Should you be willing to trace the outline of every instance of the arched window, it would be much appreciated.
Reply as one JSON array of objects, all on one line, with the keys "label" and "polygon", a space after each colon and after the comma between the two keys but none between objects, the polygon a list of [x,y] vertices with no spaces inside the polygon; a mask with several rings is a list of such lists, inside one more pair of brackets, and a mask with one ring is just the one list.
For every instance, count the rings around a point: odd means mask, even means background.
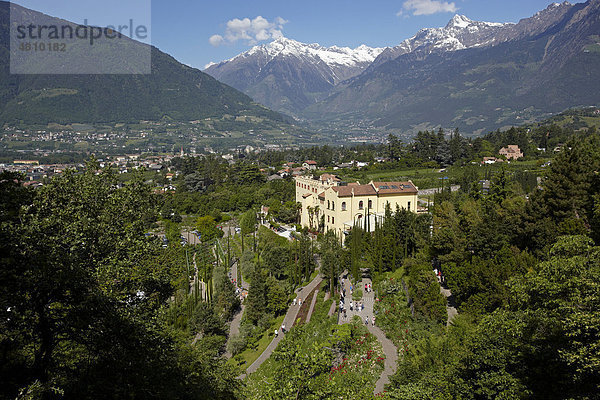
[{"label": "arched window", "polygon": [[328,199],[327,204],[327,209],[330,209],[330,202]]},{"label": "arched window", "polygon": [[335,211],[335,203],[333,200],[331,203],[331,210]]},{"label": "arched window", "polygon": [[361,200],[359,203],[359,208],[361,211],[364,207],[364,202]]},{"label": "arched window", "polygon": [[373,205],[372,200],[368,200],[368,208],[372,209],[373,207]]},{"label": "arched window", "polygon": [[346,211],[346,202],[342,202],[341,206],[341,210],[344,211]]}]

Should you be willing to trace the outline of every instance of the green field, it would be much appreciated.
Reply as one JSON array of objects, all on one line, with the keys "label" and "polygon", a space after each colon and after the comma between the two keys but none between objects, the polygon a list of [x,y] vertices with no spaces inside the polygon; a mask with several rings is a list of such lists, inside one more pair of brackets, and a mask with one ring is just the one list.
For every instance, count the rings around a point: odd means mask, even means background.
[{"label": "green field", "polygon": [[[420,168],[402,169],[386,171],[352,171],[337,173],[343,181],[350,182],[358,181],[363,184],[373,181],[406,181],[410,180],[420,189],[426,189],[440,187],[444,180],[444,186],[459,184],[461,179],[465,172],[465,167],[461,166],[442,168]],[[489,165],[474,164],[470,165],[478,174],[482,180],[492,175],[503,167],[510,173],[518,171],[524,171],[543,174],[543,169],[538,166],[545,161],[531,160],[529,161],[519,161],[508,163],[500,163]]]}]

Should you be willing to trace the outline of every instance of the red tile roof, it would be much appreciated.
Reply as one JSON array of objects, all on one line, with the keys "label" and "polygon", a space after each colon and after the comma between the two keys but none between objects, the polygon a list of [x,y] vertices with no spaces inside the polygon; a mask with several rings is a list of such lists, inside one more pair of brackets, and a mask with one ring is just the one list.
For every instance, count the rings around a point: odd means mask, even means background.
[{"label": "red tile roof", "polygon": [[372,182],[373,186],[378,189],[378,193],[383,194],[413,193],[419,192],[412,182]]},{"label": "red tile roof", "polygon": [[352,195],[357,196],[361,196],[376,195],[376,192],[372,185],[367,185],[342,186],[334,187],[331,188],[338,193],[338,197],[351,197]]},{"label": "red tile roof", "polygon": [[333,187],[331,189],[337,192],[339,197],[363,196],[367,196],[381,194],[413,194],[418,192],[417,188],[410,182],[372,182],[365,185],[353,185]]}]

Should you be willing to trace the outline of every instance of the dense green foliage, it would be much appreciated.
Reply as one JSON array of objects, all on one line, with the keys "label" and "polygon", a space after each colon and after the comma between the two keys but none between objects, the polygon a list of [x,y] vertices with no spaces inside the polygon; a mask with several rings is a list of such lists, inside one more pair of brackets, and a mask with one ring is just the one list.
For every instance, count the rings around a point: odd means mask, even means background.
[{"label": "dense green foliage", "polygon": [[265,183],[265,177],[260,171],[257,165],[242,161],[230,166],[225,160],[213,156],[205,157],[177,158],[173,160],[172,166],[181,173],[176,182],[178,189],[172,198],[166,199],[167,207],[177,210],[181,214],[213,215],[218,222],[221,212],[244,212],[249,209],[258,210],[261,205],[271,206],[276,214],[293,214],[286,218],[290,223],[295,219],[296,211],[294,185],[292,179],[276,180]]},{"label": "dense green foliage", "polygon": [[[433,233],[413,259],[404,260],[403,267],[393,276],[384,275],[379,284],[379,324],[402,351],[398,371],[388,389],[391,399],[482,399],[505,398],[560,399],[594,399],[600,388],[600,366],[597,355],[600,344],[599,277],[598,249],[591,238],[596,238],[597,159],[600,154],[599,137],[595,135],[570,141],[552,163],[539,189],[525,197],[516,179],[501,171],[493,177],[489,192],[476,191],[439,195],[433,210]],[[455,299],[460,314],[446,330],[434,324],[446,320],[445,315],[438,315],[431,282],[435,282],[427,259],[434,259]],[[407,300],[399,276],[408,283],[408,293],[416,315],[410,315]]]},{"label": "dense green foliage", "polygon": [[447,332],[421,332],[421,336],[409,345],[394,381],[391,398],[406,399],[449,399],[453,398],[476,399],[496,398],[575,399],[594,399],[600,388],[599,332],[600,322],[598,314],[600,266],[598,259],[598,248],[591,245],[590,239],[580,236],[569,236],[561,238],[552,248],[548,260],[540,264],[536,270],[508,280],[508,303],[475,323],[464,317],[459,317]]},{"label": "dense green foliage", "polygon": [[[147,186],[138,177],[119,190],[115,176],[108,170],[96,175],[97,165],[91,165],[85,173],[76,175],[67,172],[35,192],[26,190],[9,174],[3,174],[0,179],[4,201],[0,230],[2,250],[1,264],[0,375],[0,397],[13,399],[20,393],[25,398],[147,398],[148,394],[162,398],[232,398],[237,384],[215,352],[203,342],[193,346],[181,333],[182,327],[162,317],[169,298],[176,289],[187,286],[185,267],[181,262],[181,254],[176,245],[163,250],[158,240],[143,233],[156,217],[156,204]],[[198,328],[193,321],[203,322],[203,316],[189,319],[189,335]]]},{"label": "dense green foliage", "polygon": [[[177,194],[154,195],[139,173],[121,186],[111,169],[99,170],[93,163],[84,173],[67,172],[34,191],[25,188],[17,174],[4,173],[0,178],[0,283],[0,364],[1,398],[113,398],[363,398],[370,396],[380,371],[379,344],[363,330],[362,324],[338,326],[336,318],[326,316],[333,302],[339,302],[338,277],[346,269],[354,281],[368,275],[373,279],[377,324],[399,349],[398,369],[385,395],[396,399],[481,399],[504,398],[543,399],[593,399],[600,390],[600,246],[600,180],[600,135],[592,133],[571,138],[545,171],[539,186],[518,170],[497,167],[489,176],[489,188],[480,186],[477,173],[469,166],[462,170],[463,189],[453,192],[445,190],[434,196],[430,215],[390,209],[371,226],[355,226],[344,242],[331,231],[314,237],[301,230],[290,241],[258,223],[257,208],[267,200],[283,206],[293,198],[294,184],[285,180],[265,182],[257,166],[243,161],[233,167],[214,158],[175,160],[179,173]],[[267,346],[294,296],[294,290],[312,280],[318,265],[324,279],[310,323],[291,328],[269,360],[243,384],[233,377],[247,367],[247,355]],[[249,289],[239,335],[229,338],[226,324],[238,310],[239,300],[225,262],[238,257],[241,274]],[[173,220],[171,210],[184,212],[182,198],[189,198],[196,217],[182,216],[201,233],[201,244],[181,245],[182,223]],[[451,290],[458,313],[447,327],[448,310],[433,268],[442,270],[442,284]],[[240,232],[224,238],[217,224],[232,217]],[[247,203],[228,203],[224,198],[234,192],[247,197]],[[164,249],[150,227],[169,240]],[[227,364],[222,357],[226,347],[234,358]]]},{"label": "dense green foliage", "polygon": [[320,291],[315,312],[310,323],[296,327],[287,334],[269,360],[248,380],[247,393],[248,398],[259,399],[291,398],[306,399],[365,398],[372,396],[372,388],[382,369],[383,363],[381,348],[376,339],[368,333],[359,320],[351,324],[337,325],[337,318],[326,316],[332,300],[323,301],[323,295]]}]

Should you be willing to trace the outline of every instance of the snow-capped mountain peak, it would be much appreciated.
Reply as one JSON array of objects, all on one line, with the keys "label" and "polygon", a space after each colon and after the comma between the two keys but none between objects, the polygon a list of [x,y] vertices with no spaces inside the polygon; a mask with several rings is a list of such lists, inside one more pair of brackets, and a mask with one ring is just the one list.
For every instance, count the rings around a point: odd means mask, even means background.
[{"label": "snow-capped mountain peak", "polygon": [[464,28],[470,25],[473,21],[463,15],[456,14],[449,22],[446,26],[447,29],[452,28]]},{"label": "snow-capped mountain peak", "polygon": [[308,57],[320,60],[330,66],[346,66],[351,67],[359,64],[372,62],[384,49],[382,48],[372,48],[365,45],[361,45],[354,49],[347,47],[340,47],[336,46],[326,47],[322,46],[317,43],[307,44],[281,36],[269,43],[255,46],[250,50],[224,62],[231,62],[235,60],[239,57],[245,58],[252,55],[260,54],[266,57],[265,62],[268,62],[277,57],[281,57],[290,56],[304,58]]},{"label": "snow-capped mountain peak", "polygon": [[[357,76],[362,72],[383,52],[385,48],[373,48],[363,44],[355,48],[335,46],[326,47],[316,43],[307,44],[281,36],[270,42],[255,46],[231,59],[206,68],[205,72],[222,81],[248,93],[258,101],[292,113],[294,109],[306,107],[319,99],[341,81]],[[272,89],[273,84],[280,86],[277,91]]]},{"label": "snow-capped mountain peak", "polygon": [[426,28],[422,29],[413,37],[404,41],[397,46],[385,50],[374,62],[372,67],[374,67],[404,54],[419,51],[427,53],[455,51],[470,48],[488,45],[493,42],[497,34],[505,28],[515,24],[507,23],[499,23],[475,21],[463,15],[455,14],[445,27],[435,28]]}]

